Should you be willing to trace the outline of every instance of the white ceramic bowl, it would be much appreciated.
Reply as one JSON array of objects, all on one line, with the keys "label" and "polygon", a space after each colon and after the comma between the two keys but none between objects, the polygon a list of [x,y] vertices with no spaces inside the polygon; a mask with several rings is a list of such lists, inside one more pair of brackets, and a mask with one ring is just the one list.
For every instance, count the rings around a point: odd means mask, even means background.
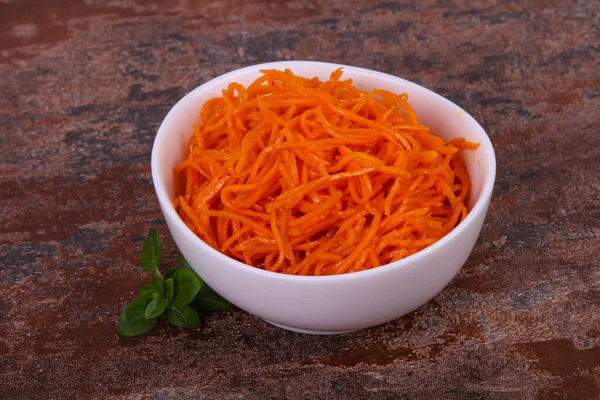
[{"label": "white ceramic bowl", "polygon": [[[418,85],[394,76],[365,69],[337,64],[302,61],[285,61],[250,66],[220,76],[200,86],[181,99],[170,111],[159,128],[152,151],[152,177],[161,208],[170,231],[181,252],[198,274],[216,291],[236,306],[282,328],[304,333],[333,334],[375,326],[405,315],[430,300],[448,284],[464,264],[473,248],[482,226],[490,200],[495,177],[495,157],[491,142],[481,126],[461,108],[437,94]],[[184,160],[188,141],[193,133],[192,124],[199,123],[199,111],[204,102],[221,94],[221,90],[234,81],[247,85],[257,78],[261,69],[290,69],[297,75],[327,80],[331,71],[343,66],[344,78],[352,78],[356,86],[364,90],[380,88],[399,93],[406,92],[421,122],[430,127],[435,134],[446,140],[461,137],[481,144],[476,151],[462,151],[473,185],[468,201],[472,208],[466,219],[443,239],[423,250],[402,260],[370,270],[335,276],[293,276],[261,270],[241,263],[211,248],[190,231],[179,217],[171,203],[175,195],[174,186],[173,167]]]}]

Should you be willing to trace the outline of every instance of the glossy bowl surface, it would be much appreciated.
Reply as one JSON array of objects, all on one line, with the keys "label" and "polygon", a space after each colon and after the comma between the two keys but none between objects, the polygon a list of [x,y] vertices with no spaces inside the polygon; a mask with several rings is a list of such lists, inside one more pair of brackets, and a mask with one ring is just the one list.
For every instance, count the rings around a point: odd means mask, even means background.
[{"label": "glossy bowl surface", "polygon": [[[197,273],[216,291],[236,306],[282,328],[306,333],[321,334],[339,333],[375,326],[409,313],[431,299],[449,283],[466,261],[474,246],[485,218],[493,189],[496,167],[493,147],[483,128],[466,112],[452,102],[429,90],[406,80],[379,72],[345,65],[304,61],[286,61],[255,65],[230,72],[205,83],[192,91],[175,104],[163,121],[157,133],[152,151],[152,177],[160,205],[169,229],[179,249]],[[335,276],[305,277],[287,275],[266,271],[243,264],[211,248],[189,230],[179,217],[171,203],[175,195],[174,167],[184,160],[188,141],[193,133],[192,125],[199,122],[199,111],[206,100],[221,95],[221,90],[233,81],[247,85],[257,78],[261,69],[290,69],[297,75],[327,80],[330,73],[341,65],[345,78],[352,78],[356,86],[364,90],[379,88],[398,93],[407,93],[421,123],[430,127],[433,133],[447,140],[462,137],[481,144],[476,151],[461,151],[473,184],[469,199],[471,209],[466,219],[443,239],[423,250],[402,260],[370,270]]]}]

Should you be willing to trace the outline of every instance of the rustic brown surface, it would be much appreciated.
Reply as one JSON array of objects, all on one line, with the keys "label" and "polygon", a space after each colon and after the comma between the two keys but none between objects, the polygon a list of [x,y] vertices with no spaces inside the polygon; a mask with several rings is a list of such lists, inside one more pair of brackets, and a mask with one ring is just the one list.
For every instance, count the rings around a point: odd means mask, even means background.
[{"label": "rustic brown surface", "polygon": [[[418,2],[276,1],[221,2],[140,0],[0,1],[0,398],[257,399],[299,398],[316,399],[599,399],[600,395],[600,15],[599,2],[574,1],[456,2],[427,0]],[[281,59],[306,59],[339,62],[371,68],[411,79],[457,102],[483,124],[495,145],[498,161],[497,181],[488,218],[477,246],[461,273],[440,295],[410,315],[372,329],[334,337],[305,336],[278,329],[240,310],[211,315],[204,330],[190,333],[164,326],[141,338],[121,339],[115,334],[117,314],[147,277],[137,265],[142,237],[152,225],[158,228],[166,248],[165,264],[174,263],[178,257],[160,213],[151,182],[149,159],[154,134],[167,111],[183,94],[209,79],[241,66]]]}]

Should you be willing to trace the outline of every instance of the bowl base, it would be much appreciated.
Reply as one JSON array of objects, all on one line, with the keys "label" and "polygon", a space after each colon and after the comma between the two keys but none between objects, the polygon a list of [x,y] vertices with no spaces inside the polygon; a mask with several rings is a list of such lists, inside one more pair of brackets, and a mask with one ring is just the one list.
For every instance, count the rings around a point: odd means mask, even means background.
[{"label": "bowl base", "polygon": [[264,321],[269,323],[280,328],[298,333],[316,335],[334,335],[354,332],[357,330],[338,330],[340,331],[312,330],[304,329],[288,326],[277,323],[264,319]]}]

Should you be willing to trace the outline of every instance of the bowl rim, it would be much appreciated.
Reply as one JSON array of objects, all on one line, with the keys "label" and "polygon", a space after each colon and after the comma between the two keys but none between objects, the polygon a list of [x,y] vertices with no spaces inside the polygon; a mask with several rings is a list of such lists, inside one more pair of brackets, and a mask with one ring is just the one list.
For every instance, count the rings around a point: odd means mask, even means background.
[{"label": "bowl rim", "polygon": [[[429,89],[403,78],[377,71],[343,64],[317,61],[279,61],[256,64],[236,69],[208,80],[185,95],[171,108],[161,123],[154,140],[151,155],[151,172],[153,183],[161,208],[176,225],[187,239],[196,244],[204,251],[214,252],[218,259],[222,258],[224,262],[236,269],[243,269],[245,273],[262,275],[267,278],[306,282],[361,279],[387,273],[391,270],[408,268],[412,263],[417,263],[459,235],[483,213],[485,213],[492,195],[496,172],[496,159],[494,149],[489,137],[481,125],[468,113],[456,104]],[[250,266],[224,254],[205,243],[188,228],[176,212],[165,186],[157,171],[159,160],[158,156],[160,152],[159,143],[169,132],[167,128],[174,116],[176,110],[200,92],[221,82],[225,83],[231,81],[233,77],[251,71],[258,71],[262,69],[272,69],[291,68],[300,64],[311,65],[329,68],[333,71],[340,67],[347,71],[351,71],[385,79],[399,80],[409,87],[428,92],[442,101],[456,107],[463,113],[462,118],[470,119],[483,134],[480,143],[489,159],[489,165],[478,200],[462,222],[441,239],[424,249],[403,259],[371,269],[335,275],[306,276],[285,274],[280,272],[274,272]]]}]

